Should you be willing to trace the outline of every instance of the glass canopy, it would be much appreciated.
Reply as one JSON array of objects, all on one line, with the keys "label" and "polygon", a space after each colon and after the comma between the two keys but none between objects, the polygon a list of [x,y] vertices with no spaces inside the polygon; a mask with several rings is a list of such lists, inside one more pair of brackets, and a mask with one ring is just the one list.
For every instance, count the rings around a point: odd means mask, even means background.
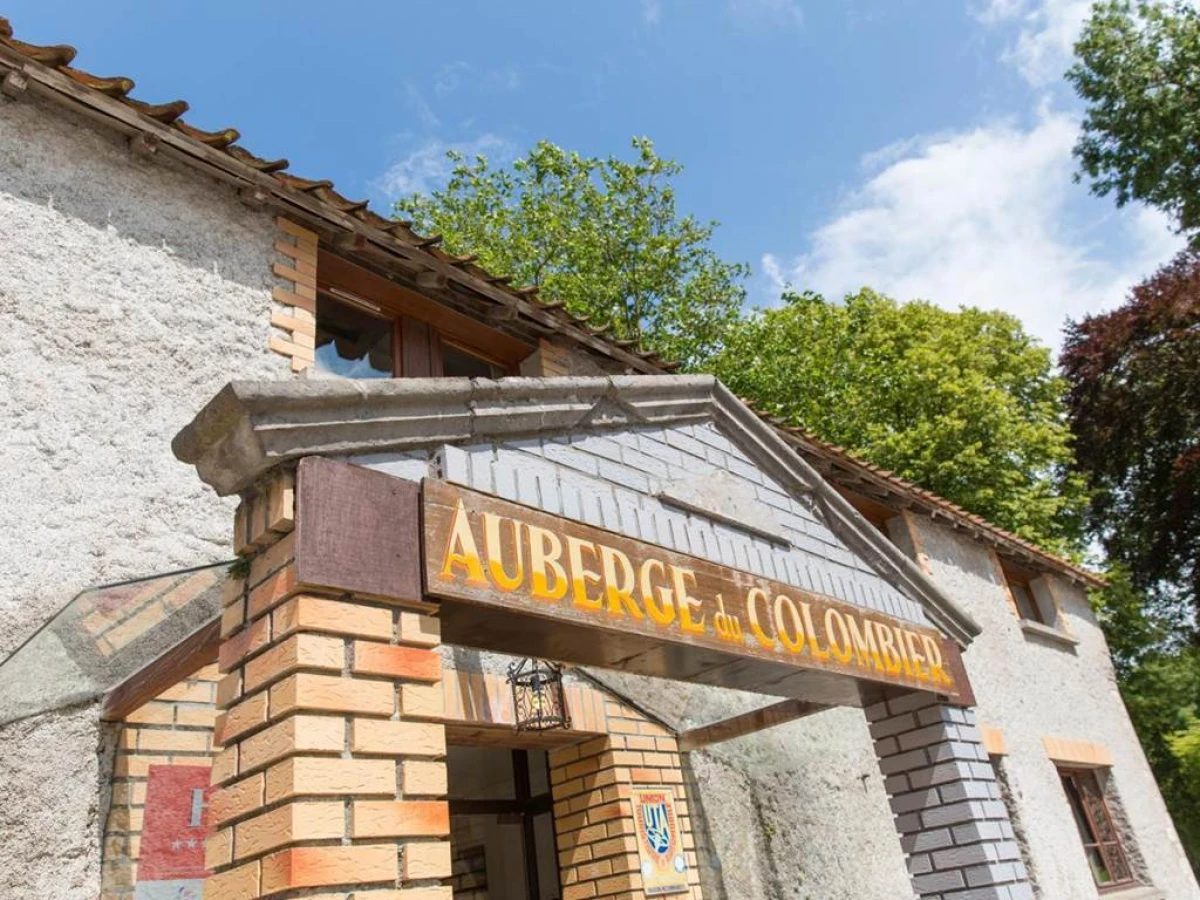
[{"label": "glass canopy", "polygon": [[85,589],[0,664],[0,725],[55,709],[97,700],[218,616],[221,608],[221,591],[231,563],[223,562]]}]

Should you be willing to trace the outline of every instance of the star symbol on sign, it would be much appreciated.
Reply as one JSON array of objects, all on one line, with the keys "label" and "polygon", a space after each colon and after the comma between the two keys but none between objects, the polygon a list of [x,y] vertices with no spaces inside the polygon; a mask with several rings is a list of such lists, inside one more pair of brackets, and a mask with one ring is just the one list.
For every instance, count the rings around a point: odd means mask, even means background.
[{"label": "star symbol on sign", "polygon": [[190,839],[186,842],[189,849],[195,849],[197,846],[197,841],[194,839]]},{"label": "star symbol on sign", "polygon": [[173,850],[177,851],[181,849],[183,845],[183,842],[178,840],[172,841],[171,846]]}]

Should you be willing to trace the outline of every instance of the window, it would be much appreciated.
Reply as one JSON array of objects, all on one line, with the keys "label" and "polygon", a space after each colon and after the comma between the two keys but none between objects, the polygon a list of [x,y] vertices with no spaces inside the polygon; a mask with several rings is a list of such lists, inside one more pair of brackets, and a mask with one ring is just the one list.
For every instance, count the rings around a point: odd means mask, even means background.
[{"label": "window", "polygon": [[1045,619],[1028,581],[1020,581],[1009,577],[1008,582],[1008,587],[1021,618],[1045,624]]},{"label": "window", "polygon": [[318,256],[315,369],[348,378],[432,377],[500,377],[515,373],[519,363],[535,349],[522,341],[342,257],[322,250]]},{"label": "window", "polygon": [[315,365],[319,370],[350,378],[391,378],[394,373],[394,321],[377,309],[371,310],[362,306],[338,302],[321,293],[318,297],[315,360]]},{"label": "window", "polygon": [[1086,770],[1063,770],[1059,773],[1075,820],[1096,885],[1101,888],[1116,887],[1133,883],[1134,879],[1119,835],[1114,826],[1098,780],[1094,772]]},{"label": "window", "polygon": [[1037,574],[1007,561],[1001,561],[1000,565],[1003,577],[1020,619],[1052,627],[1056,617],[1052,611],[1048,612],[1043,605],[1043,600],[1038,595],[1036,588]]}]

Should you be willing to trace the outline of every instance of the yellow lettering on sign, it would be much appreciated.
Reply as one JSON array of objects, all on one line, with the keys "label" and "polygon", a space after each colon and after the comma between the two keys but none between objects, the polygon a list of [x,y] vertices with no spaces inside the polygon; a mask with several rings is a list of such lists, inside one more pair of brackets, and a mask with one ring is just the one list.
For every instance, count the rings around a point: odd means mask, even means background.
[{"label": "yellow lettering on sign", "polygon": [[465,570],[468,583],[484,587],[488,585],[463,501],[459,498],[455,511],[441,569],[441,578],[449,580],[454,578],[455,569],[460,567]]},{"label": "yellow lettering on sign", "polygon": [[874,631],[883,661],[885,670],[888,674],[895,675],[900,673],[902,669],[902,661],[894,646],[894,637],[892,631],[888,626],[868,620],[864,627],[870,628]]},{"label": "yellow lettering on sign", "polygon": [[693,570],[670,565],[670,569],[673,581],[675,598],[678,609],[680,626],[683,631],[698,634],[703,634],[705,630],[705,616],[701,615],[698,620],[693,617],[693,610],[702,606],[702,601],[688,594],[687,582],[689,578],[694,586],[695,574]]},{"label": "yellow lettering on sign", "polygon": [[850,616],[846,618],[851,642],[855,651],[857,665],[861,668],[868,668],[871,662],[879,672],[885,671],[885,665],[881,659],[878,647],[875,640],[874,634],[869,622],[862,623],[861,627],[856,617]]},{"label": "yellow lettering on sign", "polygon": [[653,558],[647,558],[641,564],[639,574],[639,590],[643,602],[652,620],[663,626],[669,626],[675,619],[676,613],[673,590],[660,583],[655,583],[655,579],[663,579],[665,575],[665,566],[661,561]]},{"label": "yellow lettering on sign", "polygon": [[[805,636],[799,613],[792,598],[784,594],[780,594],[775,597],[774,612],[776,633],[786,649],[794,655],[803,652]],[[790,621],[790,632],[784,621],[785,611]]]},{"label": "yellow lettering on sign", "polygon": [[769,650],[774,650],[777,644],[776,639],[768,636],[763,630],[760,620],[758,606],[760,602],[767,603],[768,595],[763,589],[756,587],[751,589],[747,596],[747,601],[746,605],[752,633],[761,646]]},{"label": "yellow lettering on sign", "polygon": [[574,599],[574,605],[580,608],[594,611],[602,608],[602,600],[598,597],[593,598],[588,593],[588,584],[601,581],[599,573],[592,571],[586,567],[582,558],[584,550],[595,556],[596,546],[591,542],[572,536],[567,536],[567,554]]},{"label": "yellow lettering on sign", "polygon": [[929,675],[924,666],[925,658],[915,645],[919,636],[913,632],[905,630],[903,634],[903,639],[911,665],[912,675],[920,680],[929,680]]},{"label": "yellow lettering on sign", "polygon": [[[498,587],[506,591],[513,591],[523,583],[525,578],[523,545],[521,539],[521,523],[514,519],[503,519],[492,513],[484,513],[485,552],[488,560],[488,570],[493,580]],[[500,525],[501,521],[507,521],[510,526],[511,543],[515,556],[515,574],[509,577],[504,565],[504,552]]]},{"label": "yellow lettering on sign", "polygon": [[[531,594],[534,598],[551,601],[561,600],[566,594],[569,587],[569,580],[563,567],[559,560],[562,554],[562,545],[557,535],[546,529],[532,525],[527,525],[530,548]],[[548,572],[554,575],[553,587],[551,587]]]},{"label": "yellow lettering on sign", "polygon": [[[841,663],[849,662],[853,654],[849,635],[844,617],[835,609],[830,608],[825,612],[824,623],[827,642],[834,657]],[[834,624],[840,635],[840,640],[835,641],[834,632]]]},{"label": "yellow lettering on sign", "polygon": [[800,602],[800,609],[808,636],[809,644],[814,659],[821,661],[829,660],[829,652],[821,648],[813,622],[811,614],[811,605],[807,602]]},{"label": "yellow lettering on sign", "polygon": [[940,650],[935,640],[928,636],[922,635],[921,637],[926,659],[930,667],[930,677],[933,682],[938,684],[953,685],[953,681],[944,670],[944,665]]},{"label": "yellow lettering on sign", "polygon": [[600,545],[600,555],[608,605],[608,614],[615,616],[621,616],[627,613],[636,619],[644,619],[644,614],[637,604],[632,594],[635,582],[634,570],[626,554],[607,545]]}]

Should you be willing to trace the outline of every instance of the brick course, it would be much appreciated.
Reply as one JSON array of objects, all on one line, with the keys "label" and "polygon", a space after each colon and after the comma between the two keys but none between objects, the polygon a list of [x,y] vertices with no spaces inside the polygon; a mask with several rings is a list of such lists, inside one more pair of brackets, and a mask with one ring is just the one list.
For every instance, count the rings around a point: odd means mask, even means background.
[{"label": "brick course", "polygon": [[220,676],[215,665],[204,667],[127,715],[118,735],[113,773],[111,800],[106,820],[102,850],[101,900],[132,900],[136,884],[150,765],[210,766],[211,762],[216,682]]},{"label": "brick course", "polygon": [[442,679],[438,622],[378,599],[325,595],[296,582],[291,506],[280,499],[287,480],[262,486],[244,496],[236,518],[240,551],[248,560],[248,577],[225,597],[226,608],[241,608],[228,617],[220,657],[220,706],[215,735],[221,747],[213,765],[214,811],[220,830],[209,839],[206,855],[217,872],[206,882],[206,898],[310,897],[445,898],[441,880],[451,877],[445,763],[445,727],[442,721]]}]

